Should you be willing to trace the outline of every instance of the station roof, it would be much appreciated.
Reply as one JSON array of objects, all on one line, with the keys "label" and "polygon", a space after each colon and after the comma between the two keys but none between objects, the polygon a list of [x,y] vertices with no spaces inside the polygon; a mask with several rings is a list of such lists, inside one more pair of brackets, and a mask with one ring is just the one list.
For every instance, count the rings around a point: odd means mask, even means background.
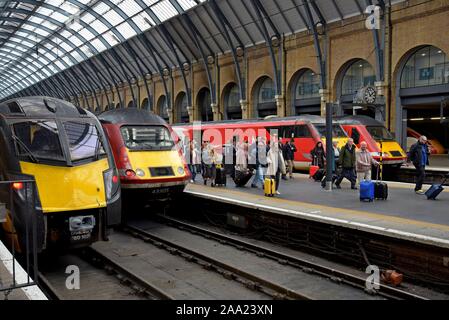
[{"label": "station roof", "polygon": [[[135,82],[137,78],[150,77],[201,59],[230,51],[231,46],[244,48],[267,42],[262,25],[267,26],[267,32],[274,37],[311,29],[312,23],[316,25],[325,24],[364,14],[367,0],[167,0],[26,0],[14,1],[0,0],[0,101],[10,96],[20,95],[24,89],[42,84],[70,87],[70,95],[95,91],[125,83]],[[306,17],[305,1],[312,7],[312,21]],[[254,5],[260,5],[263,17],[256,15]],[[368,0],[372,3],[384,2],[380,0]],[[404,0],[392,0],[393,4]],[[55,88],[55,92],[63,91]]]}]

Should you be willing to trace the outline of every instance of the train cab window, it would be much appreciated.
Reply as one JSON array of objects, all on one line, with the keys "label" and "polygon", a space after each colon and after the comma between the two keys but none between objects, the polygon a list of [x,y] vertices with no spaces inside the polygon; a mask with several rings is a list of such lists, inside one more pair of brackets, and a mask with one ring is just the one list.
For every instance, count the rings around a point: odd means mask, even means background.
[{"label": "train cab window", "polygon": [[309,128],[308,129],[307,125],[296,125],[295,128],[295,137],[298,138],[307,138],[311,137],[311,134]]},{"label": "train cab window", "polygon": [[294,138],[296,137],[295,128],[294,126],[285,126],[283,131],[283,135],[281,137],[285,139],[289,139]]},{"label": "train cab window", "polygon": [[151,151],[170,150],[173,148],[174,144],[173,140],[169,131],[166,127],[162,126],[125,126],[121,128],[122,137],[125,143],[126,147],[132,151]]},{"label": "train cab window", "polygon": [[13,125],[18,156],[28,156],[32,158],[55,160],[64,160],[63,152],[61,147],[57,125],[54,121],[38,121],[34,122],[21,122]]},{"label": "train cab window", "polygon": [[77,161],[90,158],[94,159],[106,155],[104,148],[97,129],[94,124],[88,123],[76,122],[70,121],[68,122],[64,122],[64,128],[66,132],[68,138],[70,154],[72,161]]},{"label": "train cab window", "polygon": [[392,135],[385,127],[381,126],[367,126],[366,128],[370,135],[377,141],[393,141],[394,139],[394,137]]},{"label": "train cab window", "polygon": [[356,128],[352,128],[351,133],[351,137],[354,141],[354,142],[357,146],[360,142],[360,138],[361,136],[359,132]]},{"label": "train cab window", "polygon": [[[336,124],[335,123],[332,127],[332,134],[334,138],[343,138],[347,137],[347,135],[340,125]],[[315,126],[319,133],[321,137],[325,137],[326,135],[326,125],[324,124],[318,124],[320,125],[315,125]]]}]

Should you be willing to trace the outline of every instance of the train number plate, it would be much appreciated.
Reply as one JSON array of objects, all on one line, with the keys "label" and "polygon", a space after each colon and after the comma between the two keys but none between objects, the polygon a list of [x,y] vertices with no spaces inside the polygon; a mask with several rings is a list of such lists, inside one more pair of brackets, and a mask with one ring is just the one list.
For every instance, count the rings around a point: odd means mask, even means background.
[{"label": "train number plate", "polygon": [[164,194],[169,193],[169,188],[158,188],[160,189],[156,189],[152,190],[152,193],[155,194]]},{"label": "train number plate", "polygon": [[71,239],[70,237],[71,242],[81,242],[88,241],[91,239],[92,235],[92,231],[90,230],[84,230],[80,231],[77,231],[71,232]]}]

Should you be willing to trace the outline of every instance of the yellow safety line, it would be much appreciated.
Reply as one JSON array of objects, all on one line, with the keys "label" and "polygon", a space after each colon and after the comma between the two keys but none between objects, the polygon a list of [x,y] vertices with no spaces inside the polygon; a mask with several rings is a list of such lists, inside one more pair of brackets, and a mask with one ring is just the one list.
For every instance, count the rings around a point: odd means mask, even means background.
[{"label": "yellow safety line", "polygon": [[[433,228],[445,231],[449,231],[449,226],[404,218],[357,210],[351,209],[346,209],[333,207],[290,200],[278,198],[269,198],[239,191],[235,191],[227,189],[219,189],[221,192],[240,196],[243,195],[250,197],[258,201],[266,201],[268,204],[273,202],[281,204],[289,204],[297,206],[305,206],[303,207],[331,211],[326,213],[334,214],[341,213],[358,215],[379,220],[384,220],[401,224],[415,225],[421,227]],[[215,189],[198,185],[192,185],[190,184],[188,188],[201,189],[197,191],[211,191]],[[217,194],[209,192],[209,194],[223,196],[223,194]],[[250,199],[241,199],[243,201]],[[257,202],[253,204],[257,204]]]}]

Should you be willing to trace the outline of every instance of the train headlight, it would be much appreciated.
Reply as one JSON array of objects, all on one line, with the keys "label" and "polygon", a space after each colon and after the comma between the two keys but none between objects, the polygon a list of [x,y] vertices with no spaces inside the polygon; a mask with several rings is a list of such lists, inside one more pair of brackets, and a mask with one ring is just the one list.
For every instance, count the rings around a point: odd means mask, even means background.
[{"label": "train headlight", "polygon": [[185,171],[183,167],[178,167],[178,174],[182,175],[185,174]]},{"label": "train headlight", "polygon": [[105,188],[106,196],[107,200],[111,200],[116,193],[118,192],[119,188],[119,178],[117,173],[115,169],[109,169],[103,173]]},{"label": "train headlight", "polygon": [[144,177],[145,176],[145,172],[141,169],[136,169],[136,175],[140,177]]}]

